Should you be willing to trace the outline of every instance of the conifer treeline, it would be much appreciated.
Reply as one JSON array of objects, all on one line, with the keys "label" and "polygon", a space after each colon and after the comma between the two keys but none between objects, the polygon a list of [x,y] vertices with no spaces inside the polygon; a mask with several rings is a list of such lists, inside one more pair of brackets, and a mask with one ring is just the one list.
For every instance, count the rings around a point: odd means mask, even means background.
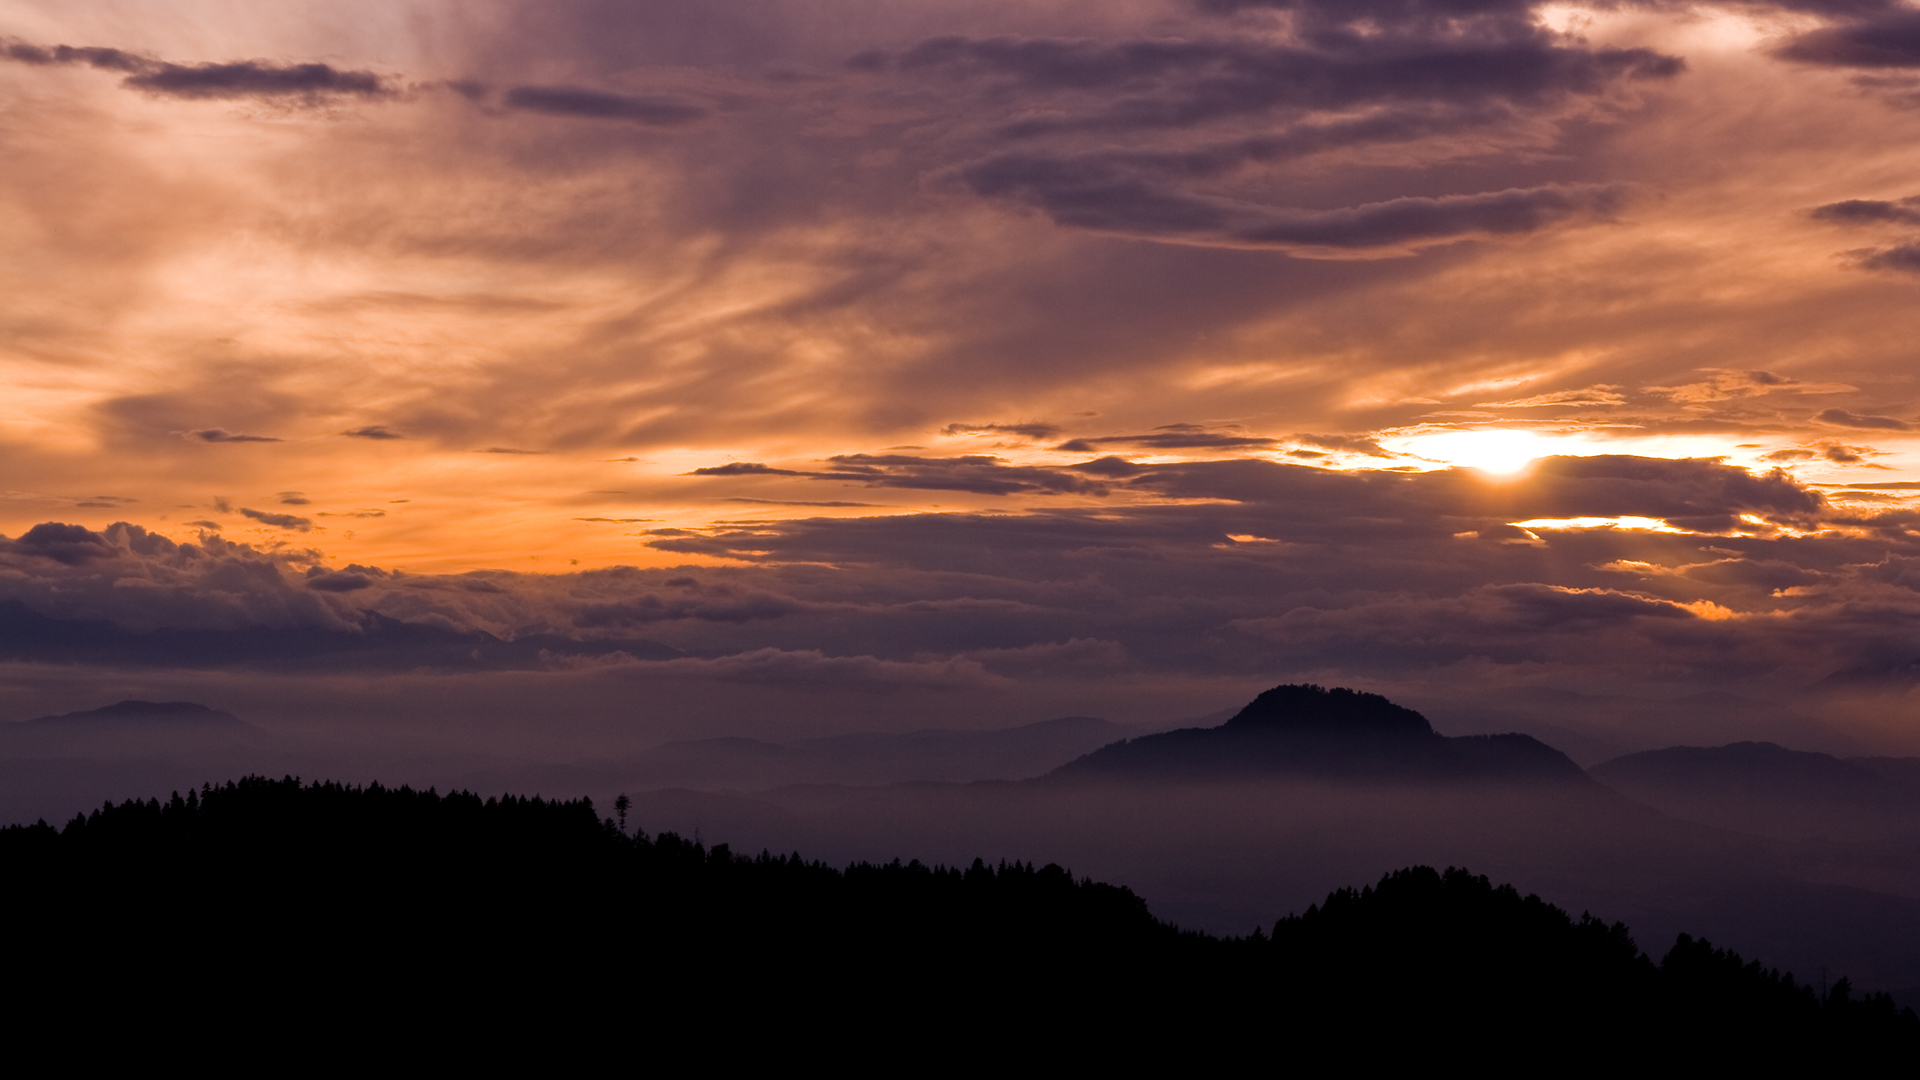
[{"label": "conifer treeline", "polygon": [[637,1022],[734,1031],[741,1040],[857,1033],[873,1044],[952,1046],[955,1039],[1013,1039],[1101,1059],[1226,1060],[1288,1044],[1297,1055],[1423,1056],[1444,1051],[1522,1065],[1548,1049],[1566,1063],[1626,1063],[1653,1054],[1713,1061],[1866,1061],[1920,1050],[1920,1021],[1882,995],[1854,996],[1844,980],[1825,993],[1684,935],[1658,964],[1640,952],[1624,926],[1580,917],[1461,870],[1404,869],[1242,938],[1221,939],[1161,923],[1131,891],[1020,862],[953,868],[906,862],[836,868],[794,854],[745,856],[670,834],[630,833],[587,803],[252,778],[171,798],[108,805],[57,829],[44,824],[0,830],[0,870],[15,1004],[98,997],[105,986],[146,996],[148,1018],[210,1009],[281,1038],[411,1039],[428,1030],[464,1044],[539,1033],[593,1042]]}]

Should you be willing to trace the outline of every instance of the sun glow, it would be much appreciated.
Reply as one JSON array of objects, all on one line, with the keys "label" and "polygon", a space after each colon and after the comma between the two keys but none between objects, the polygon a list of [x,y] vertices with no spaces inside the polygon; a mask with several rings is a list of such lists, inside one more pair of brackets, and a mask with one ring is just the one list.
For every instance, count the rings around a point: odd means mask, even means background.
[{"label": "sun glow", "polygon": [[1526,529],[1614,529],[1684,534],[1688,530],[1678,529],[1662,519],[1637,516],[1608,517],[1541,518],[1509,523],[1515,527]]},{"label": "sun glow", "polygon": [[1543,435],[1534,431],[1510,429],[1476,429],[1432,431],[1382,439],[1387,448],[1449,466],[1468,467],[1499,475],[1511,475],[1521,471],[1536,458],[1559,453],[1591,453],[1584,439]]}]

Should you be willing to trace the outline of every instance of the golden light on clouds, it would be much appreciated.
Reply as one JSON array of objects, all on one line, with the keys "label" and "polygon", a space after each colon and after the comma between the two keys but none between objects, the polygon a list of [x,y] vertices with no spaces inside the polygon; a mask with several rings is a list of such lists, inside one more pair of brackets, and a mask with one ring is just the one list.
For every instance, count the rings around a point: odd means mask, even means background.
[{"label": "golden light on clouds", "polygon": [[[1899,578],[1919,467],[1920,58],[1898,51],[1904,6],[1493,3],[1447,14],[1307,0],[1230,5],[1164,0],[1143,5],[769,4],[764,12],[674,5],[349,3],[322,8],[30,3],[0,9],[0,537],[33,544],[58,566],[96,566],[110,542],[244,543],[299,595],[350,622],[356,611],[503,633],[656,634],[694,656],[740,648],[957,657],[961,638],[1013,651],[1077,638],[1135,642],[1100,656],[1187,655],[1084,620],[1127,589],[1158,588],[1208,610],[1179,640],[1213,642],[1240,672],[1329,662],[1299,641],[1374,640],[1421,619],[1345,589],[1344,553],[1374,550],[1405,604],[1458,604],[1495,640],[1518,614],[1588,604],[1608,619],[1733,626],[1776,594],[1846,612],[1840,564]],[[1660,603],[1591,592],[1596,565],[1708,565],[1682,544],[1748,544],[1738,568],[1659,575]],[[467,573],[516,574],[502,610],[426,605]],[[956,612],[952,635],[873,629],[915,604]],[[1288,581],[1244,611],[1233,579],[1258,565]],[[1196,570],[1182,547],[1238,569]],[[1816,544],[1864,544],[1836,564]]]}]

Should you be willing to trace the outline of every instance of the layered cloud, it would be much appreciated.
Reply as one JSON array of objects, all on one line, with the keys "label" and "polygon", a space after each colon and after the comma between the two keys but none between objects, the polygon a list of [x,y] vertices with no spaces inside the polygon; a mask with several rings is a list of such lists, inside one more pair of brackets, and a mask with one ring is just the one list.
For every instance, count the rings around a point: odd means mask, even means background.
[{"label": "layered cloud", "polygon": [[1508,0],[1157,0],[1144,4],[501,3],[486,15],[428,1],[217,18],[184,3],[133,17],[33,4],[2,26],[0,375],[14,391],[0,420],[2,596],[86,662],[371,667],[808,686],[857,683],[953,695],[1021,685],[1263,678],[1274,671],[1447,672],[1491,663],[1504,677],[1723,686],[1763,677],[1793,685],[1911,651],[1905,573],[1920,410],[1911,379],[1920,239],[1910,6],[1878,3],[1547,5]]},{"label": "layered cloud", "polygon": [[8,640],[13,660],[69,650],[90,632],[95,662],[181,664],[179,632],[201,631],[205,665],[281,666],[601,669],[806,686],[900,680],[928,685],[986,685],[1004,678],[1256,677],[1309,671],[1392,679],[1476,662],[1506,669],[1516,682],[1544,669],[1577,679],[1702,688],[1758,680],[1785,693],[1847,668],[1911,660],[1920,614],[1912,510],[1849,511],[1788,480],[1708,462],[1615,457],[1544,459],[1525,479],[1498,481],[1470,471],[1345,473],[1262,461],[1195,463],[1143,471],[1125,483],[1178,501],[1008,515],[953,514],[727,525],[654,537],[658,551],[724,559],[723,565],[542,574],[419,575],[360,565],[327,566],[316,552],[265,552],[207,535],[183,545],[124,524],[102,531],[45,523],[4,545],[0,600],[64,630]]}]

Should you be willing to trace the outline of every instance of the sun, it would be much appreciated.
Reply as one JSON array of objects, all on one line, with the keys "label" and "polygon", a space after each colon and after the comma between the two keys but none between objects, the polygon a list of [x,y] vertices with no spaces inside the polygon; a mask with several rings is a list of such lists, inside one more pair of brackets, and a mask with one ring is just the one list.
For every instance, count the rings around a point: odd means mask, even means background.
[{"label": "sun", "polygon": [[1474,468],[1494,475],[1512,475],[1521,472],[1536,458],[1566,451],[1559,443],[1565,441],[1546,438],[1533,431],[1509,429],[1477,429],[1436,431],[1382,441],[1394,450],[1452,466]]}]

